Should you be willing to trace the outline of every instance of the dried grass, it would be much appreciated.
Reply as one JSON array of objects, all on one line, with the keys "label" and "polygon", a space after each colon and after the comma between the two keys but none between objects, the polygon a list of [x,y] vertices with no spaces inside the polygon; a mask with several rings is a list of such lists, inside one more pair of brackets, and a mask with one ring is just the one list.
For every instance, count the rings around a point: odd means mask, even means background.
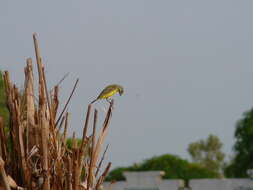
[{"label": "dried grass", "polygon": [[[35,98],[33,66],[31,58],[27,59],[27,63],[24,71],[25,74],[24,91],[22,92],[11,82],[9,72],[5,71],[4,76],[5,87],[7,98],[7,103],[10,113],[10,130],[4,133],[3,119],[0,118],[0,163],[1,181],[0,188],[8,190],[11,188],[18,189],[41,189],[45,190],[56,189],[72,190],[87,189],[98,189],[101,185],[112,164],[109,162],[105,170],[98,176],[104,155],[98,164],[98,160],[108,129],[112,113],[113,101],[110,105],[106,114],[102,128],[98,133],[96,122],[97,124],[98,111],[94,110],[93,129],[92,135],[88,136],[87,134],[92,106],[88,105],[83,131],[80,147],[73,136],[72,148],[67,148],[67,133],[69,126],[69,114],[65,111],[77,86],[78,80],[76,82],[68,100],[57,118],[58,113],[59,101],[58,97],[59,93],[59,89],[58,85],[54,86],[52,93],[48,94],[47,84],[36,34],[33,35],[38,75],[38,103]],[[11,140],[11,148],[8,152],[8,146],[7,139]],[[60,132],[63,126],[63,133]]]}]

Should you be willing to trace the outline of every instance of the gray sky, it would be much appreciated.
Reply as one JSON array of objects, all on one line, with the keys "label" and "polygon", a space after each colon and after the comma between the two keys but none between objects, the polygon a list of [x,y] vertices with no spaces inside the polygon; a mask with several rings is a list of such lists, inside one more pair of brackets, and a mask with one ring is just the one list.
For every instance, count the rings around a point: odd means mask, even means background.
[{"label": "gray sky", "polygon": [[[65,102],[77,77],[80,78],[79,86],[68,110],[72,113],[71,130],[81,134],[84,116],[88,103],[95,98],[105,85],[113,83],[122,84],[125,88],[125,96],[115,98],[116,103],[109,134],[107,141],[111,146],[106,157],[113,162],[113,166],[129,165],[155,155],[170,153],[189,158],[186,150],[189,143],[206,137],[211,133],[219,136],[224,144],[223,150],[230,155],[234,141],[233,136],[236,121],[240,118],[243,112],[251,108],[253,101],[253,89],[252,85],[253,77],[252,51],[253,41],[252,35],[253,1],[224,0],[200,1],[141,0],[115,1],[108,0],[104,1],[67,0],[53,1],[49,0],[39,1],[11,1],[3,0],[0,4],[0,69],[9,70],[14,81],[22,87],[24,60],[30,56],[34,59],[32,32],[38,33],[43,60],[46,66],[46,73],[50,87],[58,82],[65,73],[70,72],[70,76],[64,81],[61,90],[61,99]],[[104,116],[105,102],[99,102],[94,105],[99,109],[99,116]]]}]

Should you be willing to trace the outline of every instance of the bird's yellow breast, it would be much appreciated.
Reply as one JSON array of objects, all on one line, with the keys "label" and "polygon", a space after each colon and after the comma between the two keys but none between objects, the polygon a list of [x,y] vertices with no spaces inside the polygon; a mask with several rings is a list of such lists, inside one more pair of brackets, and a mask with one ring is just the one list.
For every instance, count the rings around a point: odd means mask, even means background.
[{"label": "bird's yellow breast", "polygon": [[101,94],[99,98],[101,99],[105,99],[110,97],[114,95],[114,94],[118,92],[118,89],[115,89],[111,90],[105,93]]}]

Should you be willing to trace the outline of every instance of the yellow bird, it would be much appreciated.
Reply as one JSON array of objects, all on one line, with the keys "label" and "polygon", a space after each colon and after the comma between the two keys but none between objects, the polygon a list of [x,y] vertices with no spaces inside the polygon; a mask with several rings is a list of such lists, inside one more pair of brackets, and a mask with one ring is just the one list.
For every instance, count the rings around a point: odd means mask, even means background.
[{"label": "yellow bird", "polygon": [[95,102],[100,99],[105,99],[109,102],[110,102],[109,99],[112,96],[118,92],[120,96],[124,93],[124,91],[123,87],[117,84],[114,84],[110,85],[104,88],[97,98],[95,100],[91,102],[91,104]]}]

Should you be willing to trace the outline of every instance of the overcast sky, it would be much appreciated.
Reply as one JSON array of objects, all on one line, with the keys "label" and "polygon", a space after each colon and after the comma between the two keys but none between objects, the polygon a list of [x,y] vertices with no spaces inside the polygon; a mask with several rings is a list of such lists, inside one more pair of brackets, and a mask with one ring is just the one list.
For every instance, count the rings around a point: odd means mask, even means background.
[{"label": "overcast sky", "polygon": [[[0,4],[0,69],[10,71],[11,77],[19,86],[23,85],[23,70],[26,58],[31,57],[35,60],[32,37],[33,31],[38,33],[43,61],[46,66],[47,79],[50,87],[57,83],[65,73],[70,73],[69,77],[65,80],[61,87],[61,100],[65,102],[77,77],[80,79],[78,88],[71,102],[69,109],[71,113],[71,132],[76,131],[79,137],[81,134],[84,116],[88,103],[93,100],[106,85],[113,83],[119,83],[125,87],[125,93],[123,97],[115,96],[115,107],[107,141],[110,146],[107,156],[107,160],[111,160],[114,167],[131,164],[152,156],[167,153],[175,154],[185,158],[189,158],[186,148],[189,143],[206,137],[211,133],[219,136],[224,145],[223,150],[230,155],[234,141],[233,135],[236,121],[241,118],[243,112],[251,108],[253,104],[253,55],[252,51],[253,45],[252,7],[253,1],[224,0],[200,1],[140,0],[114,1],[108,0],[100,1],[70,0],[18,1],[2,0]],[[99,111],[99,116],[103,118],[106,105],[103,101],[95,104]]]}]

